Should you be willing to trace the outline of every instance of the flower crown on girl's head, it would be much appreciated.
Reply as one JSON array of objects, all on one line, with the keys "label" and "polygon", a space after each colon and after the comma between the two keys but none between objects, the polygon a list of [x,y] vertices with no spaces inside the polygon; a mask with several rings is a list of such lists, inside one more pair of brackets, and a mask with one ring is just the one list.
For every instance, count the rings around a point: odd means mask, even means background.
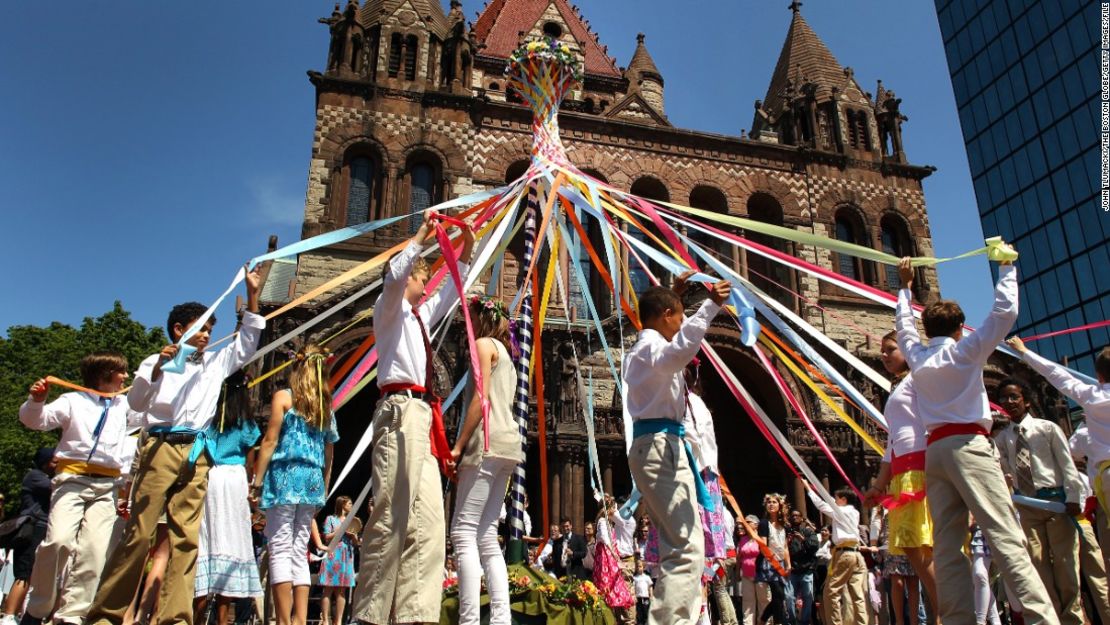
[{"label": "flower crown on girl's head", "polygon": [[332,363],[336,357],[331,351],[326,348],[321,348],[321,352],[306,355],[303,350],[289,350],[287,354],[288,360],[295,360],[298,362],[321,360],[327,364]]},{"label": "flower crown on girl's head", "polygon": [[469,298],[470,305],[477,305],[487,310],[493,315],[494,319],[499,321],[502,317],[509,320],[510,316],[504,303],[498,299],[494,299],[484,295],[476,294]]}]

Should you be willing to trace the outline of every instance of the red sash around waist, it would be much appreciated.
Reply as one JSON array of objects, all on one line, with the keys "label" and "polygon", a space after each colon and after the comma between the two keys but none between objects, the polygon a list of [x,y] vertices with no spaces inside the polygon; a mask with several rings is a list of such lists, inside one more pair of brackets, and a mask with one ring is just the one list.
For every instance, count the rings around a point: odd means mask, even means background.
[{"label": "red sash around waist", "polygon": [[432,411],[432,421],[430,431],[431,453],[438,460],[442,474],[450,476],[448,464],[452,459],[451,448],[446,438],[445,428],[443,420],[441,400],[422,386],[406,383],[394,383],[380,387],[383,397],[388,394],[408,391],[412,393],[423,394]]},{"label": "red sash around waist", "polygon": [[989,432],[979,424],[969,423],[951,423],[940,426],[928,433],[927,445],[931,445],[947,437],[959,435],[981,435],[989,438]]},{"label": "red sash around waist", "polygon": [[916,470],[921,471],[925,471],[925,451],[921,450],[901,455],[892,454],[891,461],[891,474],[896,475]]}]

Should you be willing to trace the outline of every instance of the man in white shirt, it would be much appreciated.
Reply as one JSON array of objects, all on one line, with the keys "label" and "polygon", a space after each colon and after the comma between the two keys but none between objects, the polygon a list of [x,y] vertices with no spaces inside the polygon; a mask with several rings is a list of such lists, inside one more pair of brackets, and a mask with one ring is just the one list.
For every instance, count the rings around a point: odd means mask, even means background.
[{"label": "man in white shirt", "polygon": [[[79,364],[84,386],[94,392],[73,392],[64,394],[49,404],[44,404],[48,388],[47,379],[37,380],[30,388],[30,396],[19,410],[20,421],[30,429],[43,431],[62,429],[55,455],[57,466],[52,485],[51,506],[46,535],[36,551],[23,621],[38,623],[52,615],[57,623],[80,623],[87,613],[106,561],[116,517],[116,480],[129,462],[127,429],[140,423],[140,414],[130,411],[125,397],[119,394],[129,376],[126,358],[115,352],[97,352],[83,358]],[[59,588],[59,579],[71,555],[72,559],[65,589]]]},{"label": "man in white shirt", "polygon": [[999,449],[1002,468],[1016,491],[1027,497],[1066,503],[1066,512],[1062,514],[1022,505],[1019,517],[1028,542],[1031,557],[1061,619],[1067,625],[1083,624],[1078,557],[1078,540],[1074,518],[1082,512],[1082,486],[1062,430],[1053,422],[1030,415],[1030,391],[1024,382],[1013,377],[1000,382],[997,388],[997,402],[1009,415],[1010,423],[993,437]]},{"label": "man in white shirt", "polygon": [[[123,540],[112,553],[85,623],[96,625],[120,625],[139,584],[160,517],[165,514],[172,554],[164,576],[168,582],[160,599],[156,623],[192,623],[195,568],[199,528],[207,487],[208,462],[203,433],[213,421],[223,380],[244,366],[257,350],[265,319],[257,314],[261,278],[257,269],[246,273],[247,310],[243,314],[241,326],[234,343],[214,353],[206,350],[215,320],[213,316],[184,342],[196,349],[179,374],[161,370],[176,355],[180,346],[173,344],[142,361],[127,399],[132,410],[144,413],[149,438],[140,452],[142,470],[136,474],[130,515]],[[166,326],[171,339],[179,342],[204,314],[208,307],[191,301],[172,308]]]},{"label": "man in white shirt", "polygon": [[[430,330],[460,299],[452,280],[420,306],[430,274],[427,264],[420,258],[425,239],[434,231],[436,216],[430,210],[416,233],[402,251],[390,259],[383,274],[382,292],[375,304],[373,322],[379,361],[378,384],[382,394],[373,416],[372,478],[376,513],[368,519],[356,585],[374,588],[374,593],[361,593],[352,613],[357,620],[375,624],[439,621],[442,597],[442,566],[445,556],[445,527],[440,470],[449,471],[450,450],[447,446],[434,387]],[[474,242],[473,231],[464,227],[458,270],[465,275]]]},{"label": "man in white shirt", "polygon": [[639,312],[643,328],[636,343],[627,354],[622,371],[627,397],[626,408],[633,422],[633,439],[629,452],[630,471],[642,495],[641,503],[659,534],[659,580],[648,621],[651,625],[695,623],[701,612],[700,580],[704,564],[704,540],[697,508],[698,503],[711,508],[712,503],[684,438],[686,433],[682,424],[686,409],[686,390],[682,372],[700,348],[706,331],[730,292],[729,282],[723,280],[713,285],[709,297],[692,317],[685,319],[680,293],[686,287],[685,276],[676,281],[676,291],[661,287],[650,287],[639,299]]},{"label": "man in white shirt", "polygon": [[[860,514],[858,509],[850,503],[855,496],[852,490],[845,486],[834,493],[836,507],[831,506],[821,497],[816,494],[808,482],[803,482],[810,500],[818,510],[832,521],[832,539],[831,558],[824,586],[822,604],[827,616],[824,622],[834,625],[862,623],[867,621],[867,591],[868,577],[866,563],[860,551]],[[848,602],[841,608],[846,593]]]},{"label": "man in white shirt", "polygon": [[973,334],[963,336],[964,313],[956,302],[942,300],[929,305],[921,315],[929,343],[923,344],[916,329],[912,305],[913,270],[908,257],[898,265],[902,284],[896,308],[897,342],[912,372],[917,398],[917,413],[928,433],[926,469],[929,508],[934,522],[934,558],[940,619],[947,625],[975,625],[972,574],[970,564],[962,550],[967,534],[967,519],[970,511],[986,534],[1004,579],[1023,604],[1029,625],[1059,623],[1044,585],[1033,566],[1001,470],[988,437],[992,421],[982,376],[983,367],[1018,315],[1016,268],[1007,260],[1001,264],[992,312]]}]

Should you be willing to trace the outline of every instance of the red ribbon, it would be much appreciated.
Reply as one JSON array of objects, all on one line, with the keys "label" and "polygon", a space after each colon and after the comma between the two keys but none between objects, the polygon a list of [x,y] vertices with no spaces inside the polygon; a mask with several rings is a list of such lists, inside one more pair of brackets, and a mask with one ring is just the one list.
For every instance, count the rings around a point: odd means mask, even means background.
[{"label": "red ribbon", "polygon": [[441,225],[436,224],[436,236],[450,275],[460,299],[469,348],[472,372],[476,393],[480,400],[483,421],[484,451],[489,452],[489,424],[488,420],[489,404],[485,393],[472,322],[469,310],[469,306],[465,300],[464,288],[459,267],[458,257],[445,230]]},{"label": "red ribbon", "polygon": [[1107,326],[1110,326],[1110,320],[1105,320],[1076,327],[1032,336],[1021,339],[1025,342],[1030,342],[1052,337],[1072,333],[1094,329]]}]

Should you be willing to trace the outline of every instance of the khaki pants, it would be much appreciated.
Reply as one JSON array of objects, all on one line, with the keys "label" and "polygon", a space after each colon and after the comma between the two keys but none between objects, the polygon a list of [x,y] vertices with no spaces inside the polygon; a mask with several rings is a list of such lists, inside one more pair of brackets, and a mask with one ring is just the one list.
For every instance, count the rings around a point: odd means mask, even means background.
[{"label": "khaki pants", "polygon": [[375,624],[419,622],[438,622],[440,617],[445,560],[445,529],[442,488],[437,461],[430,453],[431,409],[426,402],[400,394],[394,394],[379,402],[373,418],[372,485],[374,508],[364,533],[357,583],[360,590],[352,613],[357,620]]},{"label": "khaki pants", "polygon": [[1108,591],[1106,571],[1102,551],[1097,541],[1091,524],[1084,519],[1080,524],[1079,546],[1080,566],[1082,574],[1086,580],[1094,601],[1094,605],[1089,607],[1089,611],[1097,612],[1102,622],[1106,625],[1110,625],[1110,591]]},{"label": "khaki pants", "polygon": [[629,464],[632,476],[642,495],[641,503],[646,509],[653,526],[658,529],[660,562],[648,622],[652,625],[679,625],[696,623],[701,611],[701,575],[704,565],[704,537],[697,510],[694,478],[682,439],[670,434],[657,433],[638,437],[632,443],[629,454]]},{"label": "khaki pants", "polygon": [[159,517],[165,511],[169,537],[170,555],[155,621],[158,625],[183,623],[189,625],[193,622],[193,600],[198,536],[207,486],[208,459],[203,453],[194,466],[189,465],[188,458],[193,443],[173,444],[151,437],[140,451],[142,459],[132,490],[131,516],[124,531],[123,541],[113,552],[106,566],[104,576],[86,620],[96,625],[119,625],[138,588],[148,554],[156,535]]},{"label": "khaki pants", "polygon": [[[53,481],[50,513],[46,536],[37,549],[31,577],[26,612],[41,620],[49,617],[57,604],[54,620],[79,624],[85,617],[97,588],[106,560],[116,516],[115,478],[65,474],[59,474]],[[61,597],[58,602],[59,578],[72,554],[73,559]]]},{"label": "khaki pants", "polygon": [[1021,526],[1025,534],[1031,559],[1045,586],[1056,612],[1064,625],[1082,625],[1084,621],[1081,599],[1078,556],[1079,538],[1073,520],[1064,515],[1022,506],[1018,509]]},{"label": "khaki pants", "polygon": [[865,560],[857,549],[834,549],[823,591],[823,608],[825,612],[825,621],[828,625],[855,624],[868,622],[867,598],[868,594],[868,575]]},{"label": "khaki pants", "polygon": [[993,560],[1006,582],[1024,606],[1025,622],[1029,625],[1059,623],[1044,585],[1033,567],[1001,470],[990,443],[985,437],[976,435],[954,435],[929,444],[926,454],[926,476],[929,508],[934,522],[934,562],[936,571],[939,619],[946,625],[975,625],[974,598],[971,564],[962,549],[968,532],[968,513],[973,514],[990,544]]}]

